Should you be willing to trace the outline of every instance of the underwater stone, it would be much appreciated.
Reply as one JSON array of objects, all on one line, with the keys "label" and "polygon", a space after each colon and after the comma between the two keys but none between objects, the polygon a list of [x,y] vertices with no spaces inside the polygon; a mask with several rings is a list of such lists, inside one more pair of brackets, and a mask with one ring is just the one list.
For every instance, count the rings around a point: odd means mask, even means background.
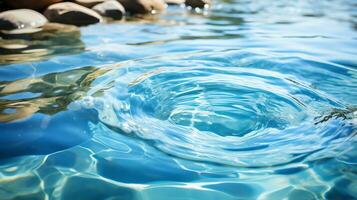
[{"label": "underwater stone", "polygon": [[92,8],[94,10],[103,16],[112,18],[117,20],[122,19],[125,13],[125,10],[123,6],[118,2],[114,0],[110,0],[102,3],[98,4]]},{"label": "underwater stone", "polygon": [[62,2],[64,3],[60,3],[54,4],[47,8],[45,12],[44,13],[46,17],[47,17],[49,21],[58,23],[69,24],[80,26],[92,24],[97,23],[103,21],[102,17],[99,14],[92,10],[80,5],[74,3],[68,2]]},{"label": "underwater stone", "polygon": [[44,9],[50,5],[54,4],[55,3],[61,2],[64,0],[5,0],[5,2],[9,7],[17,9],[20,8],[26,8],[36,10],[40,10]]},{"label": "underwater stone", "polygon": [[[71,54],[80,52],[84,50],[84,45],[80,37],[80,31],[77,26],[54,23],[47,23],[41,27],[42,30],[38,32],[26,34],[6,34],[1,35],[2,39],[0,42],[0,52],[2,52],[0,56],[0,63],[16,63],[42,60],[59,54]],[[16,87],[21,85],[26,86],[32,82],[25,83],[29,80],[20,80],[22,79],[9,84]],[[6,86],[3,88],[12,89]],[[66,46],[66,48],[62,47]],[[1,122],[1,115],[0,120]]]},{"label": "underwater stone", "polygon": [[194,8],[198,7],[199,8],[203,8],[207,5],[210,5],[211,4],[211,0],[186,0],[185,3],[186,5],[191,7]]},{"label": "underwater stone", "polygon": [[164,1],[162,0],[119,0],[119,1],[124,7],[126,11],[131,13],[132,14],[146,14],[155,12],[159,12],[165,9],[166,7],[166,5]]},{"label": "underwater stone", "polygon": [[41,30],[39,27],[41,27],[46,24],[47,20],[43,15],[33,10],[27,9],[19,9],[15,10],[11,10],[0,13],[0,30],[5,33],[10,33],[14,34],[19,33],[30,33],[37,32]]}]

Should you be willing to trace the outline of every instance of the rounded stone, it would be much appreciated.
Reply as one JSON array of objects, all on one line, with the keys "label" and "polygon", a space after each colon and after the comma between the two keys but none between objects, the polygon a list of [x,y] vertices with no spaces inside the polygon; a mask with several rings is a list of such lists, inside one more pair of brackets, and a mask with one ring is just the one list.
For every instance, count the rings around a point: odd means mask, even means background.
[{"label": "rounded stone", "polygon": [[186,0],[185,2],[186,6],[189,6],[193,8],[203,8],[207,5],[210,5],[211,4],[211,0]]},{"label": "rounded stone", "polygon": [[74,3],[84,6],[88,8],[91,8],[96,5],[102,3],[106,1],[107,0],[72,0]]},{"label": "rounded stone", "polygon": [[92,10],[80,5],[74,3],[68,2],[62,2],[64,3],[60,3],[54,4],[48,7],[44,13],[44,14],[48,19],[49,21],[59,23],[75,25],[80,26],[92,24],[97,23],[103,21],[101,16],[99,14]]},{"label": "rounded stone", "polygon": [[92,8],[94,10],[103,16],[112,18],[117,20],[122,19],[125,13],[125,10],[123,6],[118,2],[114,0],[109,0],[102,3],[98,4]]},{"label": "rounded stone", "polygon": [[126,11],[132,14],[145,14],[158,12],[163,11],[166,7],[166,5],[164,1],[162,0],[118,0],[124,7]]},{"label": "rounded stone", "polygon": [[12,8],[18,9],[19,8],[26,8],[36,10],[40,10],[44,9],[50,5],[52,5],[52,4],[61,2],[64,0],[4,0],[7,5]]},{"label": "rounded stone", "polygon": [[0,48],[12,50],[17,49],[15,50],[20,49],[24,49],[28,47],[28,45],[24,44],[1,44],[0,42]]},{"label": "rounded stone", "polygon": [[23,33],[31,33],[40,31],[42,26],[46,24],[47,23],[47,19],[41,14],[33,10],[25,9],[18,9],[16,10],[11,10],[0,13],[0,28],[1,32],[6,33],[12,34]]},{"label": "rounded stone", "polygon": [[180,5],[185,3],[185,0],[165,0],[165,3],[169,5]]}]

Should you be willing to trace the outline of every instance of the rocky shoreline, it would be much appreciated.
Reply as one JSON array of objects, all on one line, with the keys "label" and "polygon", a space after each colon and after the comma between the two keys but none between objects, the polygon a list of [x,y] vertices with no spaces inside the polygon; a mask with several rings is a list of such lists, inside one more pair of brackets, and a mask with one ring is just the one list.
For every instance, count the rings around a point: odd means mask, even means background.
[{"label": "rocky shoreline", "polygon": [[61,0],[5,0],[0,3],[0,18],[0,32],[3,34],[25,34],[39,32],[48,23],[56,23],[79,26],[83,26],[114,20],[123,20],[127,16],[154,15],[161,13],[170,5],[180,5],[185,6],[189,9],[204,9],[209,7],[211,3],[211,0],[73,0],[69,1]]}]

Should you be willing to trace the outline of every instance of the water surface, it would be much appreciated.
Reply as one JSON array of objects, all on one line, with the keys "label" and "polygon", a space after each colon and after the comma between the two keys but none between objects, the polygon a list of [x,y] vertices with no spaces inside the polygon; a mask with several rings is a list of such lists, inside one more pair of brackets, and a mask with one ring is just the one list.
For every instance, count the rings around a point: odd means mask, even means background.
[{"label": "water surface", "polygon": [[357,101],[357,4],[352,0],[312,1],[248,1],[218,0],[210,10],[192,12],[178,6],[171,7],[162,15],[139,20],[130,18],[126,21],[95,25],[66,31],[49,28],[42,32],[24,37],[3,37],[0,43],[0,199],[216,199],[357,199],[356,159]]}]

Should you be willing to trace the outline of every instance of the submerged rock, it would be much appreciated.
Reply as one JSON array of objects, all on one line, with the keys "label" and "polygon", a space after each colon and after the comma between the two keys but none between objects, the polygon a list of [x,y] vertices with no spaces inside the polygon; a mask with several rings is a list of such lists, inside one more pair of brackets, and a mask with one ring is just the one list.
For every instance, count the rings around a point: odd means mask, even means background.
[{"label": "submerged rock", "polygon": [[185,0],[185,4],[188,6],[192,7],[193,8],[203,8],[207,5],[210,5],[211,4],[211,0]]},{"label": "submerged rock", "polygon": [[102,21],[102,17],[94,11],[83,6],[74,3],[68,2],[62,2],[64,3],[60,3],[54,4],[48,7],[44,13],[47,18],[52,22],[67,24],[70,24],[79,26],[92,24],[97,23]]},{"label": "submerged rock", "polygon": [[44,9],[50,5],[54,4],[55,3],[61,2],[64,0],[4,0],[6,4],[12,8],[17,8],[15,9],[22,8],[26,8],[36,10],[40,10]]},{"label": "submerged rock", "polygon": [[[39,113],[50,115],[54,115],[66,109],[70,103],[85,96],[95,78],[107,72],[107,69],[97,69],[96,67],[88,66],[63,72],[53,73],[38,77],[32,77],[10,81],[0,81],[1,88],[0,89],[0,96],[21,94],[25,92],[32,93],[37,95],[31,98],[21,99],[20,100],[6,99],[0,102],[0,122],[12,122],[27,118],[38,112]],[[8,112],[5,110],[10,110],[13,112]]]},{"label": "submerged rock", "polygon": [[89,8],[91,8],[96,5],[100,3],[102,3],[106,1],[107,0],[72,0],[73,2],[86,7]]},{"label": "submerged rock", "polygon": [[40,31],[42,26],[46,24],[47,20],[43,15],[35,11],[27,9],[19,9],[15,10],[11,10],[0,13],[0,28],[1,32],[9,34],[31,33]]},{"label": "submerged rock", "polygon": [[166,7],[166,5],[164,1],[162,0],[118,0],[124,7],[126,11],[131,13],[132,14],[145,14],[158,12],[163,11]]},{"label": "submerged rock", "polygon": [[122,19],[125,13],[125,10],[123,6],[118,2],[114,0],[109,0],[102,3],[98,4],[92,8],[94,10],[103,16],[112,18],[117,20]]},{"label": "submerged rock", "polygon": [[70,25],[51,23],[47,23],[43,26],[41,31],[35,33],[21,34],[0,34],[1,39],[0,40],[0,64],[18,63],[27,62],[33,62],[43,60],[53,56],[61,55],[74,54],[82,52],[85,49],[84,44],[81,40],[80,35],[80,30],[77,26]]}]

